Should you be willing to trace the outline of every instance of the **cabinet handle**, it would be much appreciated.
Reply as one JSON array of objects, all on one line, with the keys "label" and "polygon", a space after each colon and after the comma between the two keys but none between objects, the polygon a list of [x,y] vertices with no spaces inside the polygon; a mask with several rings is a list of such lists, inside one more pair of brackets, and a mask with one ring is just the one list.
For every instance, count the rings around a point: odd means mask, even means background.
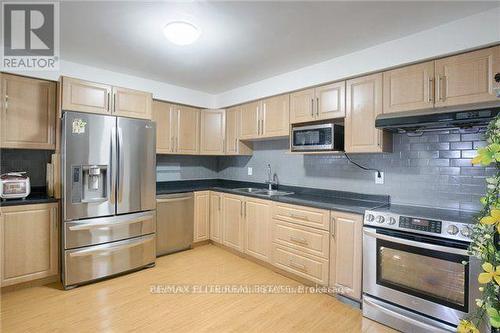
[{"label": "cabinet handle", "polygon": [[434,99],[432,95],[433,93],[432,85],[433,81],[433,78],[429,78],[428,81],[428,95],[427,102],[429,103],[433,102],[433,98]]},{"label": "cabinet handle", "polygon": [[331,221],[330,232],[333,238],[334,236],[335,238],[335,218],[333,217],[332,216]]},{"label": "cabinet handle", "polygon": [[237,152],[237,146],[238,140],[239,139],[235,138],[234,147],[234,151]]},{"label": "cabinet handle", "polygon": [[175,145],[175,152],[178,152],[178,137],[175,137],[174,141],[175,143],[174,147]]},{"label": "cabinet handle", "polygon": [[444,76],[444,85],[442,95],[443,95],[442,100],[445,101],[447,97],[448,80],[448,78],[445,74]]},{"label": "cabinet handle", "polygon": [[302,238],[298,238],[291,236],[290,237],[290,241],[301,244],[306,245],[308,245],[308,241],[306,239]]},{"label": "cabinet handle", "polygon": [[319,97],[317,97],[316,100],[316,111],[318,118],[319,116]]},{"label": "cabinet handle", "polygon": [[111,99],[110,93],[108,90],[107,95],[107,109],[110,113],[111,111],[110,101]]},{"label": "cabinet handle", "polygon": [[5,111],[7,114],[8,108],[8,94],[6,94],[5,97]]},{"label": "cabinet handle", "polygon": [[170,151],[173,152],[174,152],[174,138],[172,135],[171,140],[171,146]]},{"label": "cabinet handle", "polygon": [[240,216],[243,217],[243,201],[241,201],[240,204]]},{"label": "cabinet handle", "polygon": [[114,93],[113,96],[113,113],[116,112],[116,93]]},{"label": "cabinet handle", "polygon": [[294,268],[307,272],[307,269],[305,265],[293,262],[294,261],[290,261],[289,264],[290,267]]},{"label": "cabinet handle", "polygon": [[307,216],[299,215],[291,213],[290,214],[289,213],[290,217],[298,219],[307,220],[308,220],[308,217]]},{"label": "cabinet handle", "polygon": [[440,101],[442,100],[441,95],[441,83],[442,79],[440,75],[438,75],[436,85],[436,90],[437,100]]},{"label": "cabinet handle", "polygon": [[245,200],[244,205],[244,216],[246,219],[247,213],[247,204]]},{"label": "cabinet handle", "polygon": [[218,207],[219,213],[221,210],[221,204],[222,202],[220,194],[218,197]]},{"label": "cabinet handle", "polygon": [[315,99],[311,98],[311,117],[314,117],[314,100]]}]

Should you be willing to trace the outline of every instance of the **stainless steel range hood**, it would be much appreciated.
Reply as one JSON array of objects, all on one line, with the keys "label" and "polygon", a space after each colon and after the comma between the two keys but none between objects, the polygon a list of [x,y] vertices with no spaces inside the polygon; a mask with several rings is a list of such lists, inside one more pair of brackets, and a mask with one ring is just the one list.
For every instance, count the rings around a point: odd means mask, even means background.
[{"label": "stainless steel range hood", "polygon": [[404,112],[379,115],[376,119],[375,124],[376,128],[388,130],[389,131],[402,133],[409,132],[422,132],[462,128],[485,127],[489,122],[493,118],[500,112],[500,100],[494,102],[466,105],[468,106],[435,108],[415,111],[411,112]]}]

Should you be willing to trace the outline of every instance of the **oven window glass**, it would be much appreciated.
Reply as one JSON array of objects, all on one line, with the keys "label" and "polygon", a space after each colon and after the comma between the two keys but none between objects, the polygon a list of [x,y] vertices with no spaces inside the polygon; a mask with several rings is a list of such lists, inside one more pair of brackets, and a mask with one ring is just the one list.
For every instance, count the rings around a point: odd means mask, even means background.
[{"label": "oven window glass", "polygon": [[321,129],[301,130],[295,130],[293,133],[293,140],[294,146],[311,146],[328,145],[332,144],[331,128],[325,128]]},{"label": "oven window glass", "polygon": [[462,311],[468,313],[468,265],[463,265],[461,261],[467,261],[468,257],[394,243],[383,240],[377,240],[377,284],[387,287]]}]

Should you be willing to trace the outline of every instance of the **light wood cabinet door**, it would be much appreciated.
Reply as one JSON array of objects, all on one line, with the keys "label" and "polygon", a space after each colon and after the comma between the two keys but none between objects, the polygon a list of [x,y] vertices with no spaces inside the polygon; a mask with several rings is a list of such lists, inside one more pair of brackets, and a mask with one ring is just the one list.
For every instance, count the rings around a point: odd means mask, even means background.
[{"label": "light wood cabinet door", "polygon": [[222,243],[222,229],[223,207],[222,194],[215,192],[210,192],[210,215],[209,230],[209,234],[210,240],[218,243]]},{"label": "light wood cabinet door", "polygon": [[316,119],[319,120],[337,118],[341,118],[345,117],[345,81],[343,81],[315,88],[316,104]]},{"label": "light wood cabinet door", "polygon": [[194,214],[194,229],[193,241],[198,242],[208,240],[210,236],[209,221],[210,223],[210,195],[209,191],[202,191],[200,192],[195,192],[194,199],[194,205],[195,209]]},{"label": "light wood cabinet door", "polygon": [[289,105],[290,95],[286,94],[265,99],[262,101],[261,124],[261,138],[267,138],[274,137],[289,136],[290,121],[289,118]]},{"label": "light wood cabinet door", "polygon": [[113,87],[113,114],[117,116],[130,117],[135,118],[148,119],[152,119],[152,112],[151,108],[152,100],[152,94],[146,92],[125,88],[117,87]]},{"label": "light wood cabinet door", "polygon": [[62,110],[67,111],[89,112],[90,113],[107,114],[111,113],[111,101],[112,87],[108,85],[66,77],[62,77]]},{"label": "light wood cabinet door", "polygon": [[315,92],[313,88],[308,89],[296,92],[290,94],[290,123],[299,123],[304,122],[313,121],[315,117],[314,112],[314,104]]},{"label": "light wood cabinet door", "polygon": [[498,100],[493,91],[494,83],[494,75],[500,72],[500,45],[494,47],[480,50],[441,59],[435,61],[436,81],[436,107],[450,106]]},{"label": "light wood cabinet door", "polygon": [[269,261],[271,240],[270,235],[271,205],[271,201],[246,198],[244,205],[245,229],[245,253],[246,253],[254,257],[267,262]]},{"label": "light wood cabinet door", "polygon": [[360,215],[331,211],[331,224],[330,265],[330,286],[343,289],[343,295],[359,300],[361,299],[362,285],[362,216]]},{"label": "light wood cabinet door", "polygon": [[156,154],[168,154],[173,152],[173,137],[174,133],[172,127],[172,119],[171,104],[165,102],[157,101],[153,101],[152,106],[152,118],[156,123]]},{"label": "light wood cabinet door", "polygon": [[10,206],[1,208],[0,224],[1,268],[1,287],[52,276],[58,274],[58,255],[59,251],[58,240],[58,224],[57,203],[48,204]]},{"label": "light wood cabinet door", "polygon": [[199,154],[199,126],[200,110],[195,108],[184,106],[176,106],[175,109],[176,110],[177,134],[175,138],[175,152],[179,154]]},{"label": "light wood cabinet door", "polygon": [[253,102],[240,106],[240,139],[246,140],[249,139],[255,139],[260,135],[261,131],[260,111],[261,107],[261,102]]},{"label": "light wood cabinet door", "polygon": [[55,140],[56,130],[56,124],[55,120],[56,116],[56,84],[52,82],[28,78],[12,75],[2,74],[1,79],[2,110],[1,117],[1,148],[49,149],[55,150],[56,146]]},{"label": "light wood cabinet door", "polygon": [[347,101],[346,106],[345,131],[345,151],[349,153],[360,153],[392,151],[392,134],[384,132],[375,128],[375,120],[378,115],[382,113],[382,73],[357,78],[347,81],[346,97]]},{"label": "light wood cabinet door", "polygon": [[244,252],[243,238],[244,228],[243,209],[244,199],[239,196],[224,194],[223,197],[223,244],[241,252]]},{"label": "light wood cabinet door", "polygon": [[223,155],[224,153],[226,124],[225,123],[226,113],[222,108],[221,110],[203,110],[200,112],[201,116],[201,122],[200,149],[200,154],[205,155]]},{"label": "light wood cabinet door", "polygon": [[428,108],[432,108],[434,104],[434,92],[433,88],[434,76],[434,61],[431,61],[423,63],[404,67],[388,71],[383,73],[383,114],[415,110]]}]

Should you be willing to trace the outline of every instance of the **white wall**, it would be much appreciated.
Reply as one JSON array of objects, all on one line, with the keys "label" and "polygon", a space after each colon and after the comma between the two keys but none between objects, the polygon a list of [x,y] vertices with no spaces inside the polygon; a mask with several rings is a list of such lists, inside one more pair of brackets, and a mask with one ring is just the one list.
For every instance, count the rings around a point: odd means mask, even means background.
[{"label": "white wall", "polygon": [[216,96],[216,107],[224,107],[244,102],[320,84],[400,65],[480,47],[500,42],[500,8],[496,8],[408,36],[326,61],[273,77],[225,92]]},{"label": "white wall", "polygon": [[182,87],[166,83],[129,75],[67,61],[60,60],[60,71],[40,71],[18,72],[18,74],[41,78],[51,80],[58,80],[60,75],[64,75],[92,81],[105,83],[117,86],[146,91],[151,92],[154,98],[173,102],[207,108],[215,108],[215,96],[211,94]]}]

